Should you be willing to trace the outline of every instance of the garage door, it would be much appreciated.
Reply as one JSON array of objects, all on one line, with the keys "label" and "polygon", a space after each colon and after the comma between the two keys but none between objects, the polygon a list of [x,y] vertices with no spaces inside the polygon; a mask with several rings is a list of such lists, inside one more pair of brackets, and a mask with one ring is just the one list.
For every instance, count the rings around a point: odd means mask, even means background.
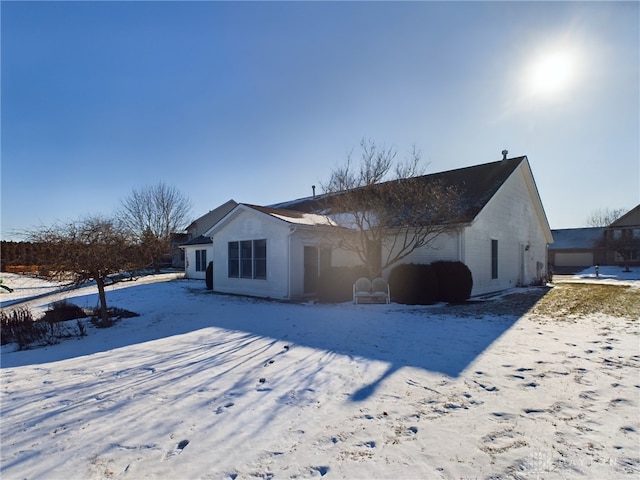
[{"label": "garage door", "polygon": [[561,253],[559,252],[555,254],[555,265],[559,267],[569,267],[582,266],[586,267],[594,265],[593,260],[593,252],[569,253]]}]

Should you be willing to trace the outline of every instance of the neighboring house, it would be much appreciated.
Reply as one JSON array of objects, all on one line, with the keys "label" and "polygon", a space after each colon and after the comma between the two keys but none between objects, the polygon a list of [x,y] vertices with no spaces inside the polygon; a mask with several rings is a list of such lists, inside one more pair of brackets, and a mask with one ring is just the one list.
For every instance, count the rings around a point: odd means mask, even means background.
[{"label": "neighboring house", "polygon": [[186,229],[188,236],[188,240],[192,240],[204,234],[214,225],[219,221],[238,204],[232,199],[231,199],[200,217],[191,223]]},{"label": "neighboring house", "polygon": [[[605,244],[607,251],[607,263],[613,265],[640,265],[640,204],[606,227],[605,238]],[[624,252],[624,257],[620,254]]]},{"label": "neighboring house", "polygon": [[[546,273],[547,247],[553,239],[527,157],[516,158],[419,177],[424,182],[438,181],[459,188],[464,208],[462,220],[454,225],[451,233],[440,236],[433,245],[416,250],[404,259],[405,263],[428,263],[438,260],[458,260],[470,267],[474,282],[472,296],[539,282]],[[329,217],[320,214],[325,208],[320,195],[266,207],[238,204],[203,234],[212,240],[211,254],[207,253],[206,261],[213,260],[214,291],[288,300],[297,300],[314,295],[317,277],[325,267],[359,264],[354,255],[343,250],[331,240],[333,229],[338,228]],[[203,249],[197,245],[186,248]],[[390,268],[382,275],[388,276]]]},{"label": "neighboring house", "polygon": [[201,235],[181,245],[180,247],[184,253],[184,259],[185,277],[193,279],[205,279],[208,262],[212,261],[213,255],[212,239]]},{"label": "neighboring house", "polygon": [[210,211],[193,222],[187,227],[187,240],[179,246],[183,253],[183,266],[185,270],[185,277],[189,278],[204,279],[207,265],[213,258],[213,248],[211,238],[202,235],[219,221],[234,208],[237,204],[234,200],[230,200],[215,209]]},{"label": "neighboring house", "polygon": [[185,267],[185,261],[184,250],[180,248],[183,243],[189,239],[188,233],[175,233],[171,235],[171,250],[170,254],[165,255],[163,259],[163,265],[177,269],[180,268],[180,269]]},{"label": "neighboring house", "polygon": [[[548,261],[554,273],[573,273],[597,265],[618,265],[623,266],[640,265],[640,204],[606,227],[592,227],[552,230],[554,243],[548,247]],[[624,252],[625,258],[620,254]]]},{"label": "neighboring house", "polygon": [[552,230],[554,242],[549,246],[548,253],[548,262],[552,269],[553,273],[568,274],[577,272],[596,265],[603,265],[607,264],[607,256],[603,241],[605,237],[605,227],[590,227],[588,228],[576,228]]}]

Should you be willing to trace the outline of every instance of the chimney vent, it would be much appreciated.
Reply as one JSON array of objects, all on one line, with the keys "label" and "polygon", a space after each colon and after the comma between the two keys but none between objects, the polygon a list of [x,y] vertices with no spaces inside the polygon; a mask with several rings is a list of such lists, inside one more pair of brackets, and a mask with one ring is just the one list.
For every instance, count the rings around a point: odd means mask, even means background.
[{"label": "chimney vent", "polygon": [[315,189],[316,191],[316,186],[314,185],[312,185],[312,191],[314,200],[316,196],[316,194]]},{"label": "chimney vent", "polygon": [[501,152],[503,156],[502,160],[504,161],[507,160],[508,150],[504,149],[506,150],[502,150],[502,152]]}]

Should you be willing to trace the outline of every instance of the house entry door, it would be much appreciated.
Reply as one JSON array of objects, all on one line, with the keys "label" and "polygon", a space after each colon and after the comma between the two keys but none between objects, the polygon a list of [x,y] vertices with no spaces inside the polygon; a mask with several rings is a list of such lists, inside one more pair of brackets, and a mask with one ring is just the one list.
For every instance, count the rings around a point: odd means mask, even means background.
[{"label": "house entry door", "polygon": [[314,246],[304,246],[304,294],[312,294],[316,292],[318,276],[319,275],[318,264],[318,248]]}]

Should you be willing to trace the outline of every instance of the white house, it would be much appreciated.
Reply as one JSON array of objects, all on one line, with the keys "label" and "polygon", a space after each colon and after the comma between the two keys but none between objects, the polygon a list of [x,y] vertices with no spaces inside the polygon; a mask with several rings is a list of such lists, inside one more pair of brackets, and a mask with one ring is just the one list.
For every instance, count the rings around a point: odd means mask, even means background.
[{"label": "white house", "polygon": [[184,252],[184,265],[186,278],[201,279],[205,279],[206,269],[208,264],[213,258],[213,248],[211,238],[202,235],[219,221],[238,204],[234,200],[230,200],[192,222],[187,228],[187,232],[189,237],[188,241],[179,246]]},{"label": "white house", "polygon": [[[553,239],[527,157],[514,158],[420,177],[425,182],[436,181],[457,187],[465,210],[461,221],[459,216],[450,233],[441,235],[432,245],[414,251],[402,261],[408,263],[430,263],[437,260],[459,260],[469,267],[473,276],[473,296],[537,282],[546,274],[547,247]],[[359,261],[330,240],[333,229],[340,228],[328,217],[320,214],[325,206],[315,196],[266,207],[238,204],[203,235],[212,242],[208,247],[189,246],[195,250],[207,250],[206,262],[213,261],[215,291],[289,300],[295,300],[314,295],[318,274],[327,266],[355,265]]]},{"label": "white house", "polygon": [[214,265],[213,287],[215,291],[281,299],[299,299],[307,295],[313,295],[319,273],[328,266],[349,264],[350,260],[345,253],[331,247],[329,231],[338,228],[327,216],[239,203],[235,208],[204,235],[212,239],[212,260]]}]

